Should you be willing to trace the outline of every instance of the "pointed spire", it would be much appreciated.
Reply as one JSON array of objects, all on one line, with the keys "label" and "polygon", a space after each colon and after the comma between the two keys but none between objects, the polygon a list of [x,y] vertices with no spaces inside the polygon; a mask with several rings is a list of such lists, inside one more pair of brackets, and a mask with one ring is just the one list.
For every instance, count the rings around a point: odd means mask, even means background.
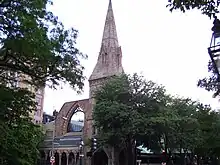
[{"label": "pointed spire", "polygon": [[93,87],[95,82],[97,81],[101,81],[104,79],[109,78],[115,75],[119,75],[119,74],[123,73],[122,60],[121,62],[122,56],[121,47],[119,46],[118,41],[114,16],[112,7],[112,3],[111,0],[109,0],[109,3],[106,17],[103,35],[101,47],[96,65],[89,79],[90,85],[90,94],[93,93]]},{"label": "pointed spire", "polygon": [[[112,4],[111,0],[109,0],[109,5],[112,9]],[[108,6],[108,8],[109,8],[109,7]]]},{"label": "pointed spire", "polygon": [[111,0],[109,0],[108,10],[107,13],[105,23],[103,35],[102,40],[102,45],[107,47],[112,48],[112,47],[115,48],[119,47],[117,34],[116,29],[115,21],[112,7],[112,3]]}]

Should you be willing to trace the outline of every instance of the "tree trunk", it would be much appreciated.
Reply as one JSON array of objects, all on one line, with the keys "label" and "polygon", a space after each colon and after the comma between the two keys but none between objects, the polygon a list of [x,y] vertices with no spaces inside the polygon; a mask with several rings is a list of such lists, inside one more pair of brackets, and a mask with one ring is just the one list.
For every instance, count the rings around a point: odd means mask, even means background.
[{"label": "tree trunk", "polygon": [[127,165],[135,165],[135,161],[134,163],[135,159],[134,160],[135,155],[134,148],[132,141],[133,140],[129,140],[127,144],[127,150],[126,148],[127,151],[127,155],[126,153],[127,157]]},{"label": "tree trunk", "polygon": [[104,147],[104,151],[105,151],[108,157],[108,165],[119,165],[119,150],[117,148],[110,146],[106,147]]},{"label": "tree trunk", "polygon": [[113,152],[112,150],[113,157],[114,165],[119,165],[119,152],[117,148],[113,147]]}]

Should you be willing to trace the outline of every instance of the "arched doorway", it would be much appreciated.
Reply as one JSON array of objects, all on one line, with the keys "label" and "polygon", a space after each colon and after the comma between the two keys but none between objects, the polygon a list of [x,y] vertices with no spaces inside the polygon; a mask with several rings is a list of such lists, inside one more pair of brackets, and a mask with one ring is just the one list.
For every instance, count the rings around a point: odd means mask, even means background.
[{"label": "arched doorway", "polygon": [[67,165],[67,156],[65,152],[63,152],[61,156],[61,165]]},{"label": "arched doorway", "polygon": [[68,165],[75,165],[75,157],[73,152],[70,152],[69,155],[68,161]]},{"label": "arched doorway", "polygon": [[96,152],[95,152],[92,158],[92,165],[108,165],[108,157],[104,150],[100,150]]}]

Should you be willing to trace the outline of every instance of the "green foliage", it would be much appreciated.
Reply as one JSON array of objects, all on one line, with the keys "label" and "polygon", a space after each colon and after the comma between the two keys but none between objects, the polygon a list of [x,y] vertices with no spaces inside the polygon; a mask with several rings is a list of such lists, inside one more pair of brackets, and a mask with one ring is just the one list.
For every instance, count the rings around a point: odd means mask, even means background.
[{"label": "green foliage", "polygon": [[206,15],[211,18],[212,17],[219,13],[219,7],[220,1],[218,0],[213,0],[209,1],[205,0],[168,0],[168,4],[167,7],[169,7],[171,12],[174,10],[179,10],[183,12],[187,11],[188,10],[196,9],[201,10],[202,14]]},{"label": "green foliage", "polygon": [[219,87],[219,80],[215,70],[214,69],[213,65],[212,65],[211,61],[209,61],[208,66],[208,71],[210,74],[210,76],[199,80],[198,82],[198,86],[205,89],[205,90],[214,92],[213,97],[214,97],[218,96],[220,92]]},{"label": "green foliage", "polygon": [[151,81],[146,81],[140,76],[136,74],[132,76],[122,75],[111,79],[97,92],[95,97],[96,101],[93,114],[94,116],[95,124],[98,129],[98,137],[99,141],[104,145],[110,146],[119,149],[120,147],[126,150],[126,157],[128,164],[133,164],[134,160],[134,155],[135,141],[138,140],[140,141],[140,137],[147,136],[150,132],[148,128],[149,121],[147,120],[149,116],[160,110],[160,104],[165,104],[164,95],[165,91],[163,87],[159,86]]},{"label": "green foliage", "polygon": [[[215,18],[216,16],[216,14],[218,14],[220,9],[219,4],[220,6],[220,0],[209,0],[211,1],[203,0],[169,0],[168,3],[167,7],[169,7],[170,11],[177,10],[181,10],[179,11],[185,12],[188,10],[196,9],[201,10],[202,14],[206,15],[211,18]],[[208,66],[208,71],[210,72],[210,76],[205,78],[200,79],[198,82],[198,86],[207,90],[208,91],[212,91],[216,93],[214,93],[214,97],[215,97],[220,94],[219,85],[219,81],[220,81],[216,74],[216,73],[212,64],[211,61],[209,61]]]},{"label": "green foliage", "polygon": [[5,165],[31,165],[36,164],[37,161],[39,157],[39,153],[38,148],[40,142],[41,142],[43,135],[42,137],[40,126],[38,126],[34,125],[31,121],[27,121],[23,119],[23,120],[19,121],[19,124],[17,121],[17,124],[12,126],[8,126],[1,122],[1,124],[0,128],[1,132],[0,137],[1,141],[0,148],[1,146],[0,155],[1,153],[0,160],[0,164]]},{"label": "green foliage", "polygon": [[[86,55],[82,54],[75,46],[78,33],[75,29],[66,30],[63,25],[54,14],[45,8],[53,3],[49,0],[0,0],[0,95],[0,142],[0,164],[5,165],[35,165],[39,155],[38,149],[38,145],[42,139],[42,131],[40,127],[33,124],[28,114],[36,110],[35,96],[27,88],[32,87],[34,91],[40,87],[45,87],[45,85],[55,88],[63,82],[69,83],[75,90],[82,91],[84,78],[83,73],[84,69],[80,62],[80,58],[86,58]],[[26,85],[26,89],[15,87],[18,82]]]},{"label": "green foliage", "polygon": [[132,118],[132,112],[130,106],[125,103],[129,103],[130,96],[129,95],[129,87],[127,76],[123,75],[123,76],[112,79],[99,91],[96,94],[96,104],[94,108],[94,114],[93,112],[96,127],[99,129],[99,136],[101,141],[105,144],[107,143],[113,145],[118,145],[124,142],[124,136],[126,136],[125,132],[130,131],[127,128],[131,126],[130,119],[131,116]]},{"label": "green foliage", "polygon": [[155,136],[158,144],[160,144],[160,148],[161,148],[167,152],[171,152],[182,149],[192,150],[193,146],[191,145],[195,144],[195,140],[198,126],[197,121],[194,117],[196,111],[196,105],[189,99],[183,99],[173,97],[169,99],[169,102],[160,113],[157,113],[155,117],[151,118],[150,123],[151,121],[151,126],[154,131],[153,136]]},{"label": "green foliage", "polygon": [[208,106],[200,105],[200,111],[198,111],[198,116],[199,128],[200,132],[199,137],[202,137],[198,143],[196,150],[200,155],[213,156],[219,156],[220,154],[219,150],[220,146],[220,117],[219,112],[212,111],[210,107]]},{"label": "green foliage", "polygon": [[41,86],[45,84],[45,82],[52,87],[56,87],[61,81],[68,82],[73,87],[77,87],[82,90],[84,77],[82,72],[84,68],[80,65],[79,57],[86,57],[75,46],[77,36],[78,32],[74,29],[66,30],[63,25],[54,14],[46,10],[46,6],[52,2],[49,0],[32,0],[28,1],[24,0],[1,0],[0,6],[1,10],[0,17],[0,40],[1,44],[0,51],[0,68],[1,72],[0,77],[0,82],[11,80],[13,81],[14,77],[11,77],[6,74],[2,74],[6,71],[15,72],[20,76],[23,74],[29,77],[23,77],[27,82],[36,86]]},{"label": "green foliage", "polygon": [[116,77],[110,80],[105,84],[101,90],[97,92],[95,99],[96,99],[96,104],[94,108],[94,117],[95,123],[99,131],[99,135],[104,144],[105,143],[115,146],[125,144],[129,141],[134,141],[136,138],[149,133],[151,130],[147,128],[149,121],[147,120],[150,116],[154,116],[155,112],[160,111],[161,104],[165,104],[166,100],[163,98],[165,97],[164,92],[165,92],[164,88],[158,85],[151,81],[146,81],[140,76],[134,74],[133,76],[121,75],[123,76]]},{"label": "green foliage", "polygon": [[42,131],[40,126],[34,125],[29,117],[29,112],[34,111],[36,106],[33,98],[34,98],[33,94],[25,89],[17,88],[8,88],[0,84],[0,94],[1,92],[0,101],[0,133],[1,131],[0,138],[0,164],[5,165],[31,165],[36,164],[37,159],[39,154],[38,151],[38,146],[42,139]]},{"label": "green foliage", "polygon": [[35,111],[36,108],[35,103],[33,100],[34,96],[33,93],[30,92],[25,89],[19,88],[10,88],[3,86],[5,85],[0,85],[0,94],[1,92],[0,99],[0,109],[1,107],[0,116],[0,120],[11,125],[12,124],[14,124],[18,121],[16,120],[20,120],[20,116],[27,117],[28,117],[29,113],[30,112]]},{"label": "green foliage", "polygon": [[142,77],[135,74],[132,76],[123,75],[109,80],[96,94],[96,104],[94,108],[94,118],[96,126],[99,130],[99,140],[103,145],[107,144],[116,147],[129,147],[129,144],[136,140],[138,145],[143,145],[155,152],[160,152],[163,150],[170,153],[175,153],[177,152],[184,153],[192,152],[201,156],[209,156],[214,155],[219,156],[220,118],[219,113],[214,111],[208,106],[192,100],[188,98],[183,98],[171,96],[166,94],[165,88],[151,81],[145,81]]}]

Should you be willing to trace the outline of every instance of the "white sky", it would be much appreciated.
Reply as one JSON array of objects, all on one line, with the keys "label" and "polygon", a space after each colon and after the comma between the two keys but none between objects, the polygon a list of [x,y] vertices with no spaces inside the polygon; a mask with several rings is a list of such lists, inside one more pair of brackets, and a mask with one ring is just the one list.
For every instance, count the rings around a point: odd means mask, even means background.
[{"label": "white sky", "polygon": [[[165,86],[169,93],[187,97],[191,97],[195,100],[199,100],[204,103],[210,104],[215,108],[220,107],[217,99],[212,99],[212,93],[209,93],[204,90],[197,87],[197,80],[206,76],[208,72],[207,65],[209,58],[207,51],[211,38],[211,31],[212,21],[207,16],[201,15],[199,11],[192,11],[184,14],[177,12],[170,13],[166,5],[169,0],[112,0],[119,42],[122,47],[123,57],[123,66],[126,73],[142,73],[147,80],[152,80]],[[66,27],[73,27],[79,31],[79,37],[77,40],[78,46],[82,52],[89,56],[88,60],[82,62],[86,69],[85,74],[88,78],[96,63],[101,44],[101,41],[108,4],[108,0],[54,0],[54,5],[52,9]],[[86,79],[84,93],[78,96],[77,93],[67,86],[62,89],[55,91],[47,88],[45,96],[44,111],[51,114],[54,109],[60,110],[61,106],[66,102],[86,98],[88,98],[88,83]]]}]

